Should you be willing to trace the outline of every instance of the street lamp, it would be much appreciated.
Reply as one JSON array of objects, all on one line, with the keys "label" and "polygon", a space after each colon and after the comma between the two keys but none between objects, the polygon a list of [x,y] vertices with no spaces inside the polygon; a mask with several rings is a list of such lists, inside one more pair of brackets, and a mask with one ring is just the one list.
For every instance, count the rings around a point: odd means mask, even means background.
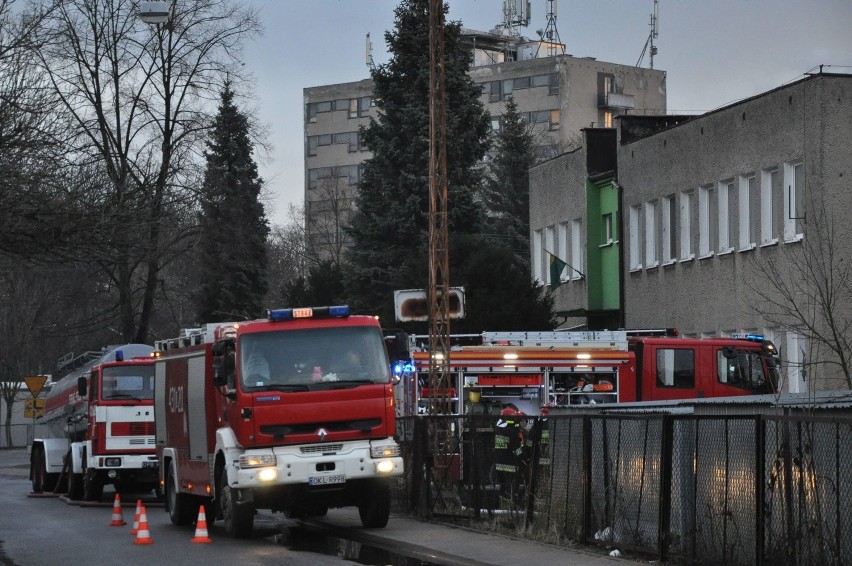
[{"label": "street lamp", "polygon": [[144,1],[140,3],[139,14],[140,19],[144,22],[154,24],[163,24],[168,22],[170,18],[170,10],[171,2],[165,1]]}]

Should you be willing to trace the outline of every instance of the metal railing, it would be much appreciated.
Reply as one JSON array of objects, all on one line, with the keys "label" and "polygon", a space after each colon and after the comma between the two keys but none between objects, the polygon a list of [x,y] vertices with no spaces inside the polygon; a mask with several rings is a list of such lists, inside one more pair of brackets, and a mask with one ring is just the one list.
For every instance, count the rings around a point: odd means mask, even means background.
[{"label": "metal railing", "polygon": [[[396,511],[557,544],[593,544],[657,555],[660,559],[683,558],[696,563],[755,564],[844,564],[852,553],[852,530],[843,528],[852,517],[852,417],[640,415],[551,415],[547,417],[523,417],[518,426],[500,427],[500,416],[479,415],[462,417],[408,417],[399,420],[407,474],[398,483],[394,505]],[[442,440],[436,453],[431,453],[429,440],[436,431]]]}]

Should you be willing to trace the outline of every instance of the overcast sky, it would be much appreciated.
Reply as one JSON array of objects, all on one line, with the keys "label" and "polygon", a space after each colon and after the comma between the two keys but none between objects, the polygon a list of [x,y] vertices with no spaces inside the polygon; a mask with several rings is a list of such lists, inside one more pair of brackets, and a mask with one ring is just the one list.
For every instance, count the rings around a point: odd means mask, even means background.
[{"label": "overcast sky", "polygon": [[[701,113],[770,90],[796,79],[820,65],[831,65],[836,72],[852,73],[852,0],[659,0],[659,34],[653,68],[667,72],[667,96],[669,113]],[[254,105],[259,109],[259,119],[268,125],[272,159],[258,161],[270,195],[267,212],[272,224],[286,224],[288,203],[302,204],[304,187],[303,88],[370,78],[365,55],[365,35],[371,33],[375,64],[387,61],[384,32],[393,27],[393,11],[398,2],[393,0],[250,0],[260,8],[266,33],[245,47],[244,59],[255,78]],[[568,54],[621,64],[636,66],[649,33],[653,0],[557,0],[557,30]],[[493,29],[502,20],[502,0],[449,0],[449,20],[460,20],[464,27],[485,31]],[[546,27],[546,0],[532,0],[532,20],[529,27],[521,30],[526,37],[536,37],[535,30]],[[647,67],[650,59],[646,53],[642,64]]]}]

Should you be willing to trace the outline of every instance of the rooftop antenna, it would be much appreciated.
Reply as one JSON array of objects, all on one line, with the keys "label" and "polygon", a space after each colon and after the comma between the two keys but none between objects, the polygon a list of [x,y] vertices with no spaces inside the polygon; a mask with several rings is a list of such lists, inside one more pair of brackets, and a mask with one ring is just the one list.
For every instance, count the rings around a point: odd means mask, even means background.
[{"label": "rooftop antenna", "polygon": [[562,44],[556,24],[557,14],[557,7],[556,0],[547,0],[547,24],[544,30],[537,30],[540,40],[536,54],[537,59],[542,43],[547,43],[547,56],[555,56],[558,49],[563,55],[565,52],[565,46]]},{"label": "rooftop antenna", "polygon": [[512,37],[520,37],[519,27],[525,27],[529,25],[531,7],[529,0],[503,0],[503,21],[499,26],[505,29],[508,35]]},{"label": "rooftop antenna", "polygon": [[653,61],[654,57],[657,53],[657,49],[654,45],[654,39],[658,38],[659,24],[659,9],[658,0],[654,0],[654,7],[653,12],[650,17],[650,24],[651,30],[636,66],[639,67],[645,55],[646,51],[649,52],[649,68],[653,70],[654,66]]},{"label": "rooftop antenna", "polygon": [[366,62],[368,68],[372,70],[375,67],[373,57],[372,50],[372,43],[370,35],[370,32],[367,32],[365,40]]}]

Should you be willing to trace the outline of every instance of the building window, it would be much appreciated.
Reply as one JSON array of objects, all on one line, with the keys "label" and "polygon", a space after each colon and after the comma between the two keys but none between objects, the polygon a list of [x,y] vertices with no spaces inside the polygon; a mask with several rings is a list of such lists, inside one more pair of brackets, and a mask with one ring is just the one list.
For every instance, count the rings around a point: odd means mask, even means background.
[{"label": "building window", "polygon": [[688,260],[693,259],[691,222],[692,210],[692,202],[691,204],[692,191],[682,191],[680,194],[680,260]]},{"label": "building window", "polygon": [[614,236],[613,231],[613,217],[612,213],[607,213],[602,215],[601,229],[601,245],[609,245],[613,243]]},{"label": "building window", "polygon": [[784,185],[785,189],[784,196],[784,237],[785,241],[793,241],[800,240],[803,236],[803,222],[805,214],[804,201],[806,186],[805,188],[804,168],[801,162],[784,164]]},{"label": "building window", "polygon": [[486,83],[488,86],[487,92],[489,97],[489,102],[496,102],[502,100],[502,87],[501,89],[502,81],[492,81],[488,83]]},{"label": "building window", "polygon": [[658,387],[675,388],[695,388],[695,352],[690,349],[675,349],[661,348],[656,351],[657,375],[657,383]]},{"label": "building window", "polygon": [[753,249],[756,245],[755,240],[756,225],[752,220],[752,207],[758,203],[757,187],[756,178],[753,174],[739,176],[739,191],[738,192],[739,204],[738,208],[739,214],[739,249],[742,251]]},{"label": "building window", "polygon": [[676,236],[677,220],[677,207],[674,194],[662,198],[662,208],[661,212],[662,228],[661,232],[662,238],[663,262],[667,264],[674,262],[677,257],[677,240]]},{"label": "building window", "polygon": [[794,330],[789,330],[786,334],[786,347],[784,350],[785,357],[783,366],[786,371],[787,383],[787,391],[791,393],[797,393],[807,391],[806,378],[807,380],[806,361],[806,342],[804,336]]},{"label": "building window", "polygon": [[[554,226],[549,226],[545,228],[544,241],[544,249],[552,253],[555,253],[555,230]],[[545,263],[547,263],[546,275],[545,279],[548,285],[552,285],[553,283],[550,278],[549,261]]]},{"label": "building window", "polygon": [[733,213],[735,205],[734,183],[729,180],[718,183],[718,250],[720,254],[729,252],[733,250],[733,243],[735,242],[734,219]]},{"label": "building window", "polygon": [[560,127],[560,110],[551,110],[549,113],[549,123],[550,121],[549,130],[558,130]]},{"label": "building window", "polygon": [[571,225],[571,253],[570,260],[571,262],[570,279],[581,279],[584,268],[584,260],[582,244],[583,244],[582,235],[582,225],[580,219],[573,219]]},{"label": "building window", "polygon": [[642,268],[640,253],[640,208],[638,205],[629,207],[629,266],[630,270],[637,270]]},{"label": "building window", "polygon": [[530,88],[530,77],[521,77],[513,79],[513,90],[519,90],[526,89]]},{"label": "building window", "polygon": [[603,112],[603,127],[608,128],[612,128],[613,118],[613,114],[612,112],[607,110]]},{"label": "building window", "polygon": [[712,187],[699,187],[699,257],[708,257],[711,253],[711,226],[710,217],[711,207]]},{"label": "building window", "polygon": [[559,95],[559,77],[558,73],[550,74],[549,81],[549,95]]},{"label": "building window", "polygon": [[656,249],[657,203],[656,201],[650,201],[645,203],[645,262],[646,268],[656,267],[658,264],[656,253]]},{"label": "building window", "polygon": [[769,245],[777,242],[777,223],[775,217],[775,209],[774,205],[778,175],[777,167],[761,171],[760,205],[760,219],[761,245]]},{"label": "building window", "polygon": [[546,280],[545,278],[543,266],[543,231],[539,229],[533,232],[532,258],[533,278],[538,284],[542,284]]},{"label": "building window", "polygon": [[514,84],[514,79],[507,79],[502,81],[502,88],[501,99],[504,99],[511,95],[512,95]]},{"label": "building window", "polygon": [[502,118],[498,116],[491,116],[491,130],[495,133],[499,133],[502,129]]},{"label": "building window", "polygon": [[[569,245],[569,224],[564,222],[559,224],[557,228],[558,246],[557,255],[562,254],[559,256],[571,266],[572,262]],[[566,281],[569,277],[569,267],[566,266],[560,275],[560,281]]]}]

